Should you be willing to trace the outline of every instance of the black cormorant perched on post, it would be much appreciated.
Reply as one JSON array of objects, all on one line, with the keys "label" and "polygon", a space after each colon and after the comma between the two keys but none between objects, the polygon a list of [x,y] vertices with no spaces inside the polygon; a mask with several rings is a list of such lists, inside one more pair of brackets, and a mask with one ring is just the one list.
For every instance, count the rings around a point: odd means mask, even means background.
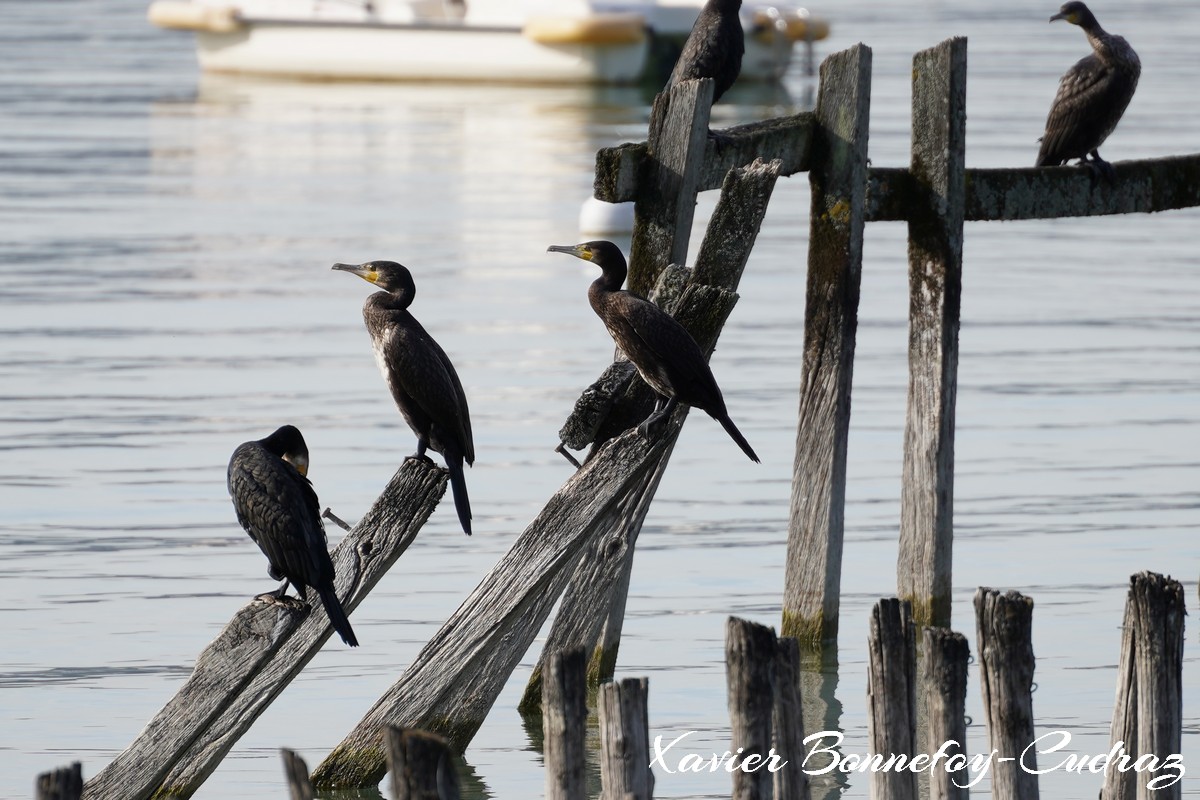
[{"label": "black cormorant perched on post", "polygon": [[627,274],[626,261],[619,248],[611,242],[601,240],[570,246],[550,246],[547,251],[567,253],[600,266],[602,273],[588,288],[589,302],[618,346],[634,365],[645,382],[660,396],[659,407],[637,429],[648,439],[653,427],[668,417],[679,402],[701,409],[717,420],[751,460],[758,462],[759,458],[728,415],[722,394],[700,347],[683,326],[653,303],[621,288]]},{"label": "black cormorant perched on post", "polygon": [[408,310],[415,296],[415,285],[409,269],[400,264],[389,261],[373,261],[359,265],[335,264],[332,269],[351,272],[382,289],[367,298],[363,308],[364,321],[371,337],[377,362],[398,408],[419,441],[415,457],[424,459],[427,448],[441,453],[446,461],[457,513],[464,532],[470,535],[472,517],[462,464],[472,465],[475,458],[470,417],[465,393],[451,360]]},{"label": "black cormorant perched on post", "polygon": [[327,542],[315,491],[306,476],[309,453],[302,435],[295,426],[285,425],[264,439],[244,443],[236,448],[228,466],[227,484],[239,522],[268,558],[268,573],[274,580],[283,580],[284,584],[270,595],[278,599],[283,597],[289,583],[295,587],[302,601],[306,601],[306,587],[312,587],[317,592],[333,627],[347,645],[357,646],[358,642],[334,589],[334,568],[327,549]]},{"label": "black cormorant perched on post", "polygon": [[1098,149],[1115,128],[1131,99],[1137,86],[1141,68],[1138,56],[1124,38],[1107,33],[1083,2],[1067,2],[1049,21],[1065,20],[1083,29],[1094,52],[1080,60],[1063,76],[1049,113],[1036,164],[1040,166],[1056,166],[1076,158],[1112,179],[1112,166],[1100,157]]},{"label": "black cormorant perched on post", "polygon": [[710,78],[714,79],[713,104],[733,85],[739,75],[744,51],[744,35],[739,15],[742,0],[708,0],[696,20],[664,89],[668,91],[680,82],[691,79]]}]

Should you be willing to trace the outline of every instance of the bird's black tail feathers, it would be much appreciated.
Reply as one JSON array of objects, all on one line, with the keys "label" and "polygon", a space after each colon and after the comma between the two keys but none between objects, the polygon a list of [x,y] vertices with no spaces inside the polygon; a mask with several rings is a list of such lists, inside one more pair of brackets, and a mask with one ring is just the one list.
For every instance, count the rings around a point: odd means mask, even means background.
[{"label": "bird's black tail feathers", "polygon": [[446,461],[449,472],[453,498],[457,512],[462,528],[467,535],[472,535],[471,524],[472,515],[465,480],[462,456],[446,454]]},{"label": "bird's black tail feathers", "polygon": [[760,459],[728,415],[728,413],[720,417],[714,417],[749,458],[756,463],[760,463]]},{"label": "bird's black tail feathers", "polygon": [[317,590],[328,617],[334,629],[345,643],[353,648],[359,644],[348,619],[332,586]]}]

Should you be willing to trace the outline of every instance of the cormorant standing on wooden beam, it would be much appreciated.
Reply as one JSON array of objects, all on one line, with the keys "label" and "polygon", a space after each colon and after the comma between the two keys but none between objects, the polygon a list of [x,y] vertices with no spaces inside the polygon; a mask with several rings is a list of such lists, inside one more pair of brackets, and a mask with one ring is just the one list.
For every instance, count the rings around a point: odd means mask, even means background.
[{"label": "cormorant standing on wooden beam", "polygon": [[268,573],[274,580],[283,580],[284,584],[269,596],[282,599],[289,583],[295,587],[301,601],[306,601],[306,587],[312,587],[318,593],[332,626],[347,645],[357,646],[358,642],[334,589],[335,571],[327,549],[327,542],[316,494],[307,476],[309,453],[302,435],[295,426],[285,425],[264,439],[244,443],[236,448],[228,466],[227,484],[239,522],[268,558]]},{"label": "cormorant standing on wooden beam", "polygon": [[744,34],[739,15],[742,0],[708,0],[696,20],[664,89],[665,92],[686,79],[712,78],[714,82],[713,103],[717,102],[736,80],[740,72],[744,49]]},{"label": "cormorant standing on wooden beam", "polygon": [[1049,113],[1036,164],[1040,166],[1056,166],[1075,158],[1112,180],[1114,168],[1098,154],[1098,148],[1114,130],[1133,96],[1140,75],[1141,65],[1136,53],[1124,38],[1107,33],[1083,2],[1067,2],[1049,21],[1065,20],[1083,29],[1094,52],[1080,60],[1063,76]]},{"label": "cormorant standing on wooden beam", "polygon": [[470,417],[464,390],[453,365],[443,350],[408,310],[415,296],[415,285],[409,269],[400,264],[389,261],[373,261],[359,265],[335,264],[332,269],[351,272],[382,289],[366,298],[363,309],[364,322],[371,337],[377,362],[397,406],[419,441],[414,457],[426,459],[426,449],[441,453],[446,461],[456,510],[464,532],[470,535],[472,517],[462,464],[472,465],[475,458]]},{"label": "cormorant standing on wooden beam", "polygon": [[701,409],[717,420],[751,460],[758,462],[759,458],[729,416],[722,394],[700,347],[683,326],[653,303],[621,288],[627,274],[626,261],[619,248],[611,242],[600,240],[572,246],[550,246],[547,251],[566,253],[599,266],[602,274],[588,287],[589,302],[620,349],[635,366],[643,379],[660,397],[656,410],[637,429],[643,437],[650,438],[656,426],[667,419],[679,402]]}]

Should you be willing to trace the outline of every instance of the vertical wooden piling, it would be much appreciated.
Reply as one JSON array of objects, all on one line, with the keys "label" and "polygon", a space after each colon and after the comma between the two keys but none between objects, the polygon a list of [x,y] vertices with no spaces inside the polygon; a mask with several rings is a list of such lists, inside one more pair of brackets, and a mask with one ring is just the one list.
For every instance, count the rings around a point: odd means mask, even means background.
[{"label": "vertical wooden piling", "polygon": [[[1144,756],[1152,756],[1161,764],[1181,753],[1182,719],[1182,675],[1185,607],[1183,587],[1179,582],[1155,573],[1142,572],[1132,576],[1126,605],[1117,694],[1113,717],[1111,746],[1121,743],[1130,763]],[[1182,794],[1182,779],[1170,782],[1171,769],[1147,770],[1119,769],[1117,764],[1110,764],[1101,794],[1102,800],[1131,800],[1150,796],[1157,800],[1178,800]]]},{"label": "vertical wooden piling", "polygon": [[805,751],[803,741],[805,737],[802,696],[800,683],[801,663],[800,643],[795,638],[781,636],[777,641],[775,695],[772,723],[773,731],[773,745],[783,764],[774,774],[774,800],[809,800],[810,792],[803,758]]},{"label": "vertical wooden piling", "polygon": [[793,472],[782,627],[782,634],[810,641],[834,639],[837,633],[843,532],[847,444],[853,364],[860,286],[870,98],[871,50],[862,44],[828,57],[822,64],[811,158],[811,205],[805,328],[796,453]]},{"label": "vertical wooden piling", "polygon": [[639,178],[639,191],[635,206],[635,221],[629,263],[628,290],[645,297],[654,285],[660,272],[670,263],[685,264],[700,176],[707,144],[707,134],[714,85],[711,78],[683,82],[656,96],[652,109],[648,137],[649,157]]},{"label": "vertical wooden piling", "polygon": [[726,654],[728,701],[732,734],[732,748],[738,768],[733,771],[733,800],[770,800],[773,792],[773,773],[769,770],[776,677],[776,636],[772,628],[730,616],[726,626]]},{"label": "vertical wooden piling", "polygon": [[586,758],[587,690],[587,658],[581,649],[551,653],[548,672],[543,685],[544,753],[545,763],[545,797],[549,800],[587,800],[587,791],[585,774]]},{"label": "vertical wooden piling", "polygon": [[460,788],[453,753],[447,740],[440,736],[426,731],[389,726],[385,730],[388,766],[392,777],[392,793],[395,800],[459,800]]},{"label": "vertical wooden piling", "polygon": [[901,502],[900,550],[897,567],[898,595],[912,603],[916,624],[946,626],[950,623],[953,522],[954,444],[965,193],[965,155],[967,40],[959,36],[913,56],[912,139],[911,172],[917,201],[909,207],[908,244],[910,294],[909,381]]},{"label": "vertical wooden piling", "polygon": [[[1138,740],[1138,701],[1136,639],[1137,615],[1131,587],[1124,611],[1122,627],[1116,693],[1110,731],[1110,747],[1120,743],[1127,753],[1133,750]],[[1137,800],[1137,774],[1131,770],[1123,771],[1111,766],[1106,771],[1103,785],[1100,794],[1100,800]]]},{"label": "vertical wooden piling", "polygon": [[81,797],[83,786],[81,762],[74,762],[69,766],[56,769],[39,775],[35,782],[35,800],[77,800]]},{"label": "vertical wooden piling", "polygon": [[[894,757],[905,757],[905,763],[916,755],[916,705],[915,682],[916,660],[914,630],[910,606],[906,601],[890,598],[876,602],[871,615],[868,642],[867,698],[868,702],[868,752],[882,756],[885,764]],[[917,773],[907,769],[891,768],[872,770],[870,777],[871,797],[877,800],[918,800]]]},{"label": "vertical wooden piling", "polygon": [[649,800],[653,797],[654,778],[651,768],[650,745],[648,721],[648,680],[644,678],[630,678],[617,682],[604,683],[599,687],[598,700],[602,794],[600,800]]},{"label": "vertical wooden piling", "polygon": [[1035,740],[1032,694],[1035,661],[1031,641],[1033,600],[1016,592],[1002,593],[993,589],[982,587],[977,590],[974,600],[977,619],[977,649],[980,659],[980,681],[991,749],[998,753],[992,768],[992,797],[996,800],[1038,800],[1036,753],[1024,751]]},{"label": "vertical wooden piling", "polygon": [[281,748],[281,755],[285,777],[288,787],[290,800],[314,800],[314,791],[309,779],[309,773],[306,763],[300,755],[294,751],[286,748]]},{"label": "vertical wooden piling", "polygon": [[[927,628],[923,630],[920,692],[928,726],[926,740],[931,754],[944,745],[947,759],[957,755],[966,755],[966,718],[965,709],[969,655],[969,645],[965,636],[945,628]],[[928,770],[930,781],[929,800],[967,800],[969,793],[968,783],[970,779],[965,768],[953,771],[946,769],[944,761]]]}]

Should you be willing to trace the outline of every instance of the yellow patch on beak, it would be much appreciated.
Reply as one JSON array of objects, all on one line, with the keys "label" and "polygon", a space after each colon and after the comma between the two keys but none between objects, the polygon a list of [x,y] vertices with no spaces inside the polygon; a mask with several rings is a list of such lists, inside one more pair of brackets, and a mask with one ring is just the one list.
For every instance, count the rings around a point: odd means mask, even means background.
[{"label": "yellow patch on beak", "polygon": [[307,475],[309,463],[307,458],[299,455],[294,455],[288,454],[284,456],[284,461],[292,464],[301,475],[306,477]]}]

